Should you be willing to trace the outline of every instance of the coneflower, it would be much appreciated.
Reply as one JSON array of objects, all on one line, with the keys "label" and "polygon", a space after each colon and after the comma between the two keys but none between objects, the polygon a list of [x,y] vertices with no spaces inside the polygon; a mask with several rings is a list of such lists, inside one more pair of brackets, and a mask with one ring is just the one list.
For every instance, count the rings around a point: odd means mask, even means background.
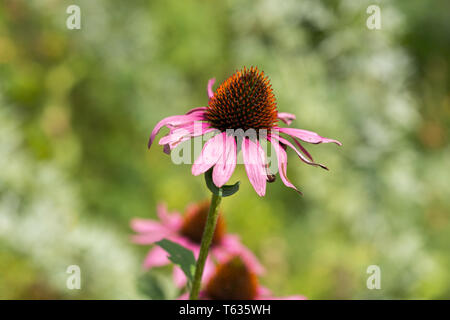
[{"label": "coneflower", "polygon": [[183,141],[212,132],[216,133],[206,141],[200,155],[192,164],[192,175],[199,175],[206,172],[207,184],[212,193],[211,203],[203,234],[190,295],[190,299],[198,299],[203,271],[207,260],[209,247],[214,240],[214,232],[219,215],[218,209],[222,196],[228,196],[223,192],[231,189],[225,185],[235,170],[238,152],[242,150],[243,160],[248,177],[253,187],[259,196],[264,196],[266,192],[266,183],[275,180],[275,174],[270,171],[267,155],[260,142],[269,141],[276,153],[279,173],[282,181],[287,186],[299,192],[287,177],[287,147],[293,149],[302,161],[310,165],[326,167],[315,162],[299,140],[313,144],[333,142],[341,146],[340,141],[322,137],[314,132],[301,129],[278,127],[278,119],[289,126],[296,117],[292,114],[278,112],[276,102],[269,79],[255,67],[248,69],[244,67],[221,84],[214,93],[212,89],[215,79],[209,79],[207,87],[209,100],[208,106],[195,108],[182,115],[171,116],[160,121],[152,131],[148,145],[150,147],[161,128],[165,126],[169,129],[169,133],[159,140],[159,144],[164,146],[164,151],[168,153]]},{"label": "coneflower", "polygon": [[[191,250],[197,258],[198,257],[203,232],[207,218],[209,207],[209,201],[198,202],[188,206],[183,215],[177,212],[169,212],[165,204],[162,203],[157,206],[158,221],[150,219],[144,219],[136,218],[131,220],[131,227],[137,234],[132,236],[132,242],[143,245],[150,245],[164,238],[168,239]],[[211,248],[212,257],[216,259],[221,259],[230,254],[239,254],[256,273],[260,274],[264,271],[261,265],[251,251],[241,243],[237,235],[227,233],[223,214],[220,214],[217,223],[213,237]],[[145,269],[166,265],[170,263],[167,253],[160,246],[154,246],[149,252],[144,261],[143,265]],[[185,285],[187,279],[179,267],[175,267],[173,273],[174,281],[177,286],[181,287]],[[210,258],[205,263],[205,275],[210,274],[214,269],[214,265]]]},{"label": "coneflower", "polygon": [[[200,291],[199,298],[206,300],[302,300],[307,299],[303,296],[297,295],[277,298],[273,296],[269,290],[259,284],[258,278],[256,273],[252,266],[247,264],[239,255],[231,255],[220,260],[213,273],[205,274],[203,289]],[[187,299],[189,295],[185,294],[178,299]]]},{"label": "coneflower", "polygon": [[[229,180],[236,166],[238,150],[242,150],[243,159],[247,174],[251,183],[258,195],[264,196],[266,191],[266,182],[275,180],[273,173],[268,171],[267,156],[258,139],[267,139],[273,147],[277,155],[278,169],[281,179],[286,186],[298,190],[287,178],[287,160],[286,147],[293,149],[301,160],[308,164],[328,169],[320,164],[315,162],[310,154],[303,146],[300,141],[316,144],[332,142],[341,145],[340,141],[322,137],[316,133],[301,129],[282,127],[278,126],[278,120],[290,125],[296,116],[292,114],[278,112],[276,101],[269,79],[255,67],[248,69],[244,67],[241,71],[238,71],[221,84],[217,90],[213,92],[214,79],[209,80],[207,88],[209,99],[207,107],[200,107],[191,110],[184,115],[171,116],[160,121],[155,127],[150,136],[148,147],[150,147],[160,129],[165,126],[170,129],[169,134],[162,138],[159,143],[165,146],[166,152],[174,148],[180,143],[193,137],[216,131],[218,133],[209,139],[203,147],[201,155],[194,161],[192,168],[192,175],[199,175],[213,168],[212,177],[214,184],[220,188]],[[236,132],[246,132],[253,129],[257,136],[245,135],[238,136]],[[266,133],[261,136],[260,132]]]}]

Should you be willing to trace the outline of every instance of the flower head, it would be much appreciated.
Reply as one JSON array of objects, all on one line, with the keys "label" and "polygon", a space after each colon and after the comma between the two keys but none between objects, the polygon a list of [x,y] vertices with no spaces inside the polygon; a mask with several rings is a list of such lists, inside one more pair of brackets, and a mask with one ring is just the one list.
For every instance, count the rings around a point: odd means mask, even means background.
[{"label": "flower head", "polygon": [[237,255],[226,262],[218,265],[215,272],[206,284],[204,295],[215,300],[227,300],[231,299],[238,300],[252,300],[257,296],[258,282],[257,276],[252,272]]},{"label": "flower head", "polygon": [[[289,126],[295,118],[293,114],[278,112],[275,98],[268,78],[255,67],[238,71],[220,85],[216,91],[211,90],[215,79],[209,80],[207,90],[209,99],[207,107],[201,107],[190,110],[184,115],[171,116],[160,121],[155,127],[151,134],[148,146],[150,147],[161,128],[165,125],[170,130],[169,134],[160,139],[159,144],[164,145],[164,150],[168,153],[183,141],[212,132],[217,133],[206,142],[199,157],[194,162],[192,168],[192,175],[199,175],[213,168],[212,178],[215,185],[220,188],[229,180],[236,166],[238,150],[241,150],[246,171],[250,181],[258,195],[264,196],[266,191],[266,183],[274,180],[274,170],[279,171],[282,182],[287,186],[299,192],[297,188],[287,179],[287,147],[293,149],[300,159],[307,164],[328,169],[323,165],[315,162],[310,154],[303,146],[300,141],[315,144],[332,142],[341,145],[340,141],[322,137],[314,132],[301,129],[282,127],[278,126],[278,119]],[[265,141],[269,141],[276,154],[278,167],[271,171],[267,159],[267,154],[260,143]]]},{"label": "flower head", "polygon": [[[133,219],[131,222],[131,227],[137,234],[131,237],[133,242],[144,245],[152,244],[164,238],[168,239],[181,245],[193,251],[194,255],[198,257],[202,235],[206,221],[210,202],[206,201],[187,206],[184,216],[176,212],[169,213],[165,204],[158,204],[157,210],[159,221],[147,219]],[[235,235],[227,234],[222,212],[220,214],[216,227],[211,248],[212,258],[221,259],[230,254],[238,254],[259,274],[263,272],[263,268],[250,250],[240,243],[239,237]],[[166,265],[170,263],[167,257],[167,253],[159,246],[155,246],[150,251],[144,261],[144,268],[148,269],[153,267]],[[186,283],[186,279],[180,268],[174,267],[174,279],[176,284],[181,287]],[[208,258],[205,265],[205,276],[214,271],[214,265],[211,258]]]},{"label": "flower head", "polygon": [[[204,288],[199,294],[202,299],[213,300],[259,300],[263,299],[272,300],[280,299],[299,300],[305,299],[305,297],[298,295],[281,298],[276,298],[272,296],[269,290],[259,285],[257,274],[253,268],[249,265],[238,255],[231,255],[224,258],[216,267],[213,273],[210,273],[204,280]],[[188,295],[183,295],[179,299],[185,299]]]},{"label": "flower head", "polygon": [[270,129],[276,125],[277,121],[277,110],[275,98],[268,78],[256,68],[244,69],[235,73],[223,83],[219,87],[209,101],[209,105],[206,111],[206,118],[211,126],[223,132],[228,129],[232,129],[236,130],[241,129],[245,131],[249,129],[259,130],[260,129]]}]

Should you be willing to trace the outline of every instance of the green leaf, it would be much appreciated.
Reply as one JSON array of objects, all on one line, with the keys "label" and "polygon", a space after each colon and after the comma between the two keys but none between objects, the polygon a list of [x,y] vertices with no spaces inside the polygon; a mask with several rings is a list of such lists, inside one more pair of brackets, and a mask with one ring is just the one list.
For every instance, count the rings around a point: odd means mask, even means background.
[{"label": "green leaf", "polygon": [[196,262],[194,255],[192,251],[176,243],[166,239],[163,239],[155,243],[158,245],[168,253],[169,253],[168,259],[174,263],[174,264],[179,265],[186,276],[188,280],[189,286],[193,280]]},{"label": "green leaf", "polygon": [[232,195],[238,191],[240,185],[240,181],[239,181],[232,185],[225,185],[220,188],[217,187],[214,183],[212,179],[212,169],[211,169],[206,172],[205,173],[205,181],[208,188],[213,194],[223,197],[227,197]]}]

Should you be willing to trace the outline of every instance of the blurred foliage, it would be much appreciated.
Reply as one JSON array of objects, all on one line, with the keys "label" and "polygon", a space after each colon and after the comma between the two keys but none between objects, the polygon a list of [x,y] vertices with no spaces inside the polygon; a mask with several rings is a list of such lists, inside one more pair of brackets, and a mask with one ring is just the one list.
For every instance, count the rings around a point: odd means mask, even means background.
[{"label": "blurred foliage", "polygon": [[[280,110],[298,115],[294,125],[343,141],[342,149],[331,145],[309,146],[316,159],[331,168],[330,173],[303,165],[293,153],[289,154],[288,176],[305,194],[301,197],[278,181],[269,186],[266,198],[257,197],[240,166],[231,181],[241,180],[240,192],[222,202],[230,232],[237,233],[261,259],[268,273],[261,281],[277,295],[302,294],[312,298],[450,298],[450,196],[450,150],[448,141],[450,124],[449,67],[450,45],[449,2],[444,0],[427,1],[277,0],[238,1],[168,0],[163,1],[87,0],[2,0],[0,10],[0,298],[140,298],[136,283],[153,297],[175,296],[141,279],[151,278],[167,284],[160,273],[138,276],[145,249],[129,244],[129,220],[133,217],[155,217],[156,202],[166,201],[171,209],[182,210],[188,203],[209,197],[203,178],[191,176],[188,165],[175,166],[157,145],[148,152],[146,148],[148,134],[159,119],[207,104],[206,83],[213,76],[220,82],[240,67],[255,65],[270,75]],[[82,269],[82,291],[66,289],[66,267],[77,263]],[[373,31],[366,29],[366,8],[375,2],[381,6],[382,29]],[[75,3],[81,7],[82,30],[66,29],[66,7]],[[379,264],[382,274],[382,290],[366,289],[366,267]]]}]

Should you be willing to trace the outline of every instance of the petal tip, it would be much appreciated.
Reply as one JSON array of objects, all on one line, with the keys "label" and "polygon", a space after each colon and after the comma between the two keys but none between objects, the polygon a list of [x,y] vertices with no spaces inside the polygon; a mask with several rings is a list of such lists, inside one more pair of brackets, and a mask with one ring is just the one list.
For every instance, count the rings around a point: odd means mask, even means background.
[{"label": "petal tip", "polygon": [[266,190],[260,190],[258,192],[257,190],[257,194],[261,197],[264,197],[266,192]]}]

